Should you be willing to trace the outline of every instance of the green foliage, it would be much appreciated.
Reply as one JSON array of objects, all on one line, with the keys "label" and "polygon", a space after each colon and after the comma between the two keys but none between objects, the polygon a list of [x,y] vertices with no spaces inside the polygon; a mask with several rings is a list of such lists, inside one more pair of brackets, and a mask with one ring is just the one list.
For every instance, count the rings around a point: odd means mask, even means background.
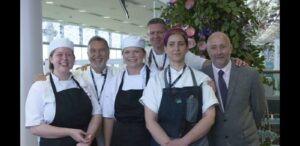
[{"label": "green foliage", "polygon": [[[192,8],[188,9],[185,8],[185,4],[187,0],[177,0],[177,3],[169,3],[168,7],[164,8],[161,15],[161,18],[165,19],[169,27],[180,24],[185,25],[191,26],[196,29],[196,33],[193,37],[197,43],[200,41],[207,40],[208,34],[205,35],[205,37],[201,37],[201,32],[205,32],[205,30],[214,32],[217,31],[221,31],[227,34],[231,40],[233,47],[232,57],[236,57],[241,59],[247,62],[251,67],[255,67],[261,73],[264,68],[264,57],[260,54],[263,50],[262,46],[252,45],[251,40],[256,34],[256,32],[259,26],[257,19],[253,11],[245,4],[245,0],[194,0],[194,4]],[[199,54],[199,50],[197,46],[196,46],[190,50],[196,54]],[[264,83],[271,84],[268,80],[264,80]],[[205,53],[206,57],[209,56]]]}]

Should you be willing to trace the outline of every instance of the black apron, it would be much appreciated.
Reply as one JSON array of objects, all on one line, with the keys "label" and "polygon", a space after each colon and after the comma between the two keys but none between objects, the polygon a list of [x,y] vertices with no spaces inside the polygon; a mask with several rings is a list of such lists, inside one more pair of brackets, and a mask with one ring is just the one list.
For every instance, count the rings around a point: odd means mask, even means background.
[{"label": "black apron", "polygon": [[[165,87],[167,87],[163,89],[163,93],[160,105],[158,112],[158,123],[166,133],[171,139],[180,138],[182,137],[192,129],[195,124],[197,124],[202,117],[202,84],[198,87],[193,70],[189,67],[191,74],[193,82],[193,86],[180,88],[174,88],[170,87],[170,85],[167,81],[167,70],[171,68],[165,69],[164,73]],[[206,137],[204,137],[189,145],[192,146],[204,146],[208,145]],[[153,138],[150,145],[155,146],[160,146]]]},{"label": "black apron", "polygon": [[[72,88],[64,90],[57,92],[55,85],[53,81],[52,75],[50,73],[50,80],[53,91],[55,96],[56,106],[56,111],[55,116],[53,121],[50,125],[58,127],[64,127],[69,128],[80,129],[86,132],[90,121],[92,117],[91,112],[92,114],[92,106],[91,101],[87,94],[84,91],[76,80],[72,77],[72,78],[79,88]],[[40,146],[76,146],[77,143],[72,137],[68,136],[67,137],[57,138],[42,138],[41,136],[40,142]],[[94,140],[91,145],[92,146],[97,146],[97,143],[95,139]]]},{"label": "black apron", "polygon": [[[115,114],[114,114],[116,121],[114,122],[113,131],[111,142],[111,146],[149,146],[151,138],[150,134],[146,128],[145,124],[144,115],[144,109],[143,105],[138,102],[141,97],[144,89],[136,90],[138,89],[125,91],[122,90],[123,83],[125,71],[124,71],[120,85],[118,91],[115,102]],[[150,70],[146,65],[146,85],[150,76]]]}]

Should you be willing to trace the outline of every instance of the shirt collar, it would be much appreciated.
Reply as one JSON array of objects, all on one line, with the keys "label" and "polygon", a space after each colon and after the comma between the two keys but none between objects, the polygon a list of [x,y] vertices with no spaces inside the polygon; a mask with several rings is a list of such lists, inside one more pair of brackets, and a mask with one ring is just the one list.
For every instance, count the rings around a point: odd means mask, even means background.
[{"label": "shirt collar", "polygon": [[100,74],[98,73],[90,66],[90,70],[91,69],[93,74],[100,75],[104,75],[106,73],[107,67],[106,65],[105,67]]},{"label": "shirt collar", "polygon": [[[63,81],[59,79],[55,74],[51,73],[52,77],[54,82]],[[67,80],[70,80],[73,75],[72,76],[72,72]]]},{"label": "shirt collar", "polygon": [[[146,73],[146,65],[144,65],[141,70],[140,69],[139,75],[145,75]],[[129,76],[127,69],[126,67],[126,75]]]},{"label": "shirt collar", "polygon": [[230,59],[228,63],[226,66],[222,68],[218,68],[212,63],[213,70],[216,74],[217,73],[221,70],[224,71],[225,74],[229,73],[230,70],[232,66],[232,62]]},{"label": "shirt collar", "polygon": [[161,54],[156,54],[156,51],[155,53],[154,48],[151,48],[152,52],[155,56],[162,56],[166,54],[165,52]]},{"label": "shirt collar", "polygon": [[177,74],[181,74],[184,70],[183,71],[184,67],[178,71],[171,66],[170,65],[171,74],[175,74],[173,73]]}]

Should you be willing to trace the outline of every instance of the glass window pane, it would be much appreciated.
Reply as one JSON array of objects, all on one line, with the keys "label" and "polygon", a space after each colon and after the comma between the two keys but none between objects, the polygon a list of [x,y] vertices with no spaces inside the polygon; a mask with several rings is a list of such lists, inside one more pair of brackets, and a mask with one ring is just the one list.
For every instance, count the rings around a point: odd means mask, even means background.
[{"label": "glass window pane", "polygon": [[60,30],[60,24],[58,23],[47,21],[43,21],[42,24],[42,36],[43,42],[49,42],[55,38],[60,37],[61,37]]},{"label": "glass window pane", "polygon": [[90,39],[91,38],[94,36],[95,36],[95,29],[88,28],[84,28],[82,29],[83,37],[83,45],[88,45],[88,42]]},{"label": "glass window pane", "polygon": [[109,32],[103,31],[97,31],[98,36],[100,36],[104,38],[108,43],[108,46],[111,46],[111,43],[109,37]]},{"label": "glass window pane", "polygon": [[57,31],[57,35],[53,38],[60,38],[62,37],[61,34],[62,36],[61,31],[60,29],[62,28],[60,28],[61,24],[60,23],[52,22],[53,26],[54,26],[54,30]]},{"label": "glass window pane", "polygon": [[122,59],[122,50],[116,50],[117,54],[116,52],[116,58],[118,59]]},{"label": "glass window pane", "polygon": [[121,35],[118,33],[111,33],[112,43],[111,47],[112,45],[112,48],[121,48]]},{"label": "glass window pane", "polygon": [[47,37],[47,33],[48,31],[46,29],[47,24],[48,22],[43,21],[42,24],[42,41],[44,42],[48,42],[48,39],[45,38],[47,38],[46,35]]},{"label": "glass window pane", "polygon": [[84,60],[88,60],[87,49],[88,48],[84,47],[82,49],[82,59]]},{"label": "glass window pane", "polygon": [[122,34],[122,40],[125,38],[129,37],[131,35]]},{"label": "glass window pane", "polygon": [[43,60],[47,59],[49,57],[48,46],[49,45],[43,44]]},{"label": "glass window pane", "polygon": [[68,38],[72,41],[73,41],[74,44],[80,44],[79,28],[79,26],[71,25],[65,25],[64,28],[64,37],[67,38]]},{"label": "glass window pane", "polygon": [[74,47],[74,52],[76,61],[77,60],[82,60],[82,54],[81,47]]},{"label": "glass window pane", "polygon": [[116,59],[117,55],[117,51],[115,49],[111,49],[110,52],[110,59]]}]

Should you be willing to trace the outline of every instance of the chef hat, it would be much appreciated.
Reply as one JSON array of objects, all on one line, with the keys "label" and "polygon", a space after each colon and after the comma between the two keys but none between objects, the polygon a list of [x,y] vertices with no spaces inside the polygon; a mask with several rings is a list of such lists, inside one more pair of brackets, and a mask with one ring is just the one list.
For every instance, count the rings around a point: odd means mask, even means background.
[{"label": "chef hat", "polygon": [[62,48],[63,47],[68,48],[72,50],[74,50],[74,46],[73,42],[66,38],[58,38],[50,42],[48,50],[49,50],[49,54],[50,53],[54,50],[58,48]]},{"label": "chef hat", "polygon": [[145,47],[145,42],[143,38],[134,36],[129,36],[131,37],[124,38],[122,41],[121,45],[122,49],[124,49],[130,47],[134,47],[144,49]]}]

